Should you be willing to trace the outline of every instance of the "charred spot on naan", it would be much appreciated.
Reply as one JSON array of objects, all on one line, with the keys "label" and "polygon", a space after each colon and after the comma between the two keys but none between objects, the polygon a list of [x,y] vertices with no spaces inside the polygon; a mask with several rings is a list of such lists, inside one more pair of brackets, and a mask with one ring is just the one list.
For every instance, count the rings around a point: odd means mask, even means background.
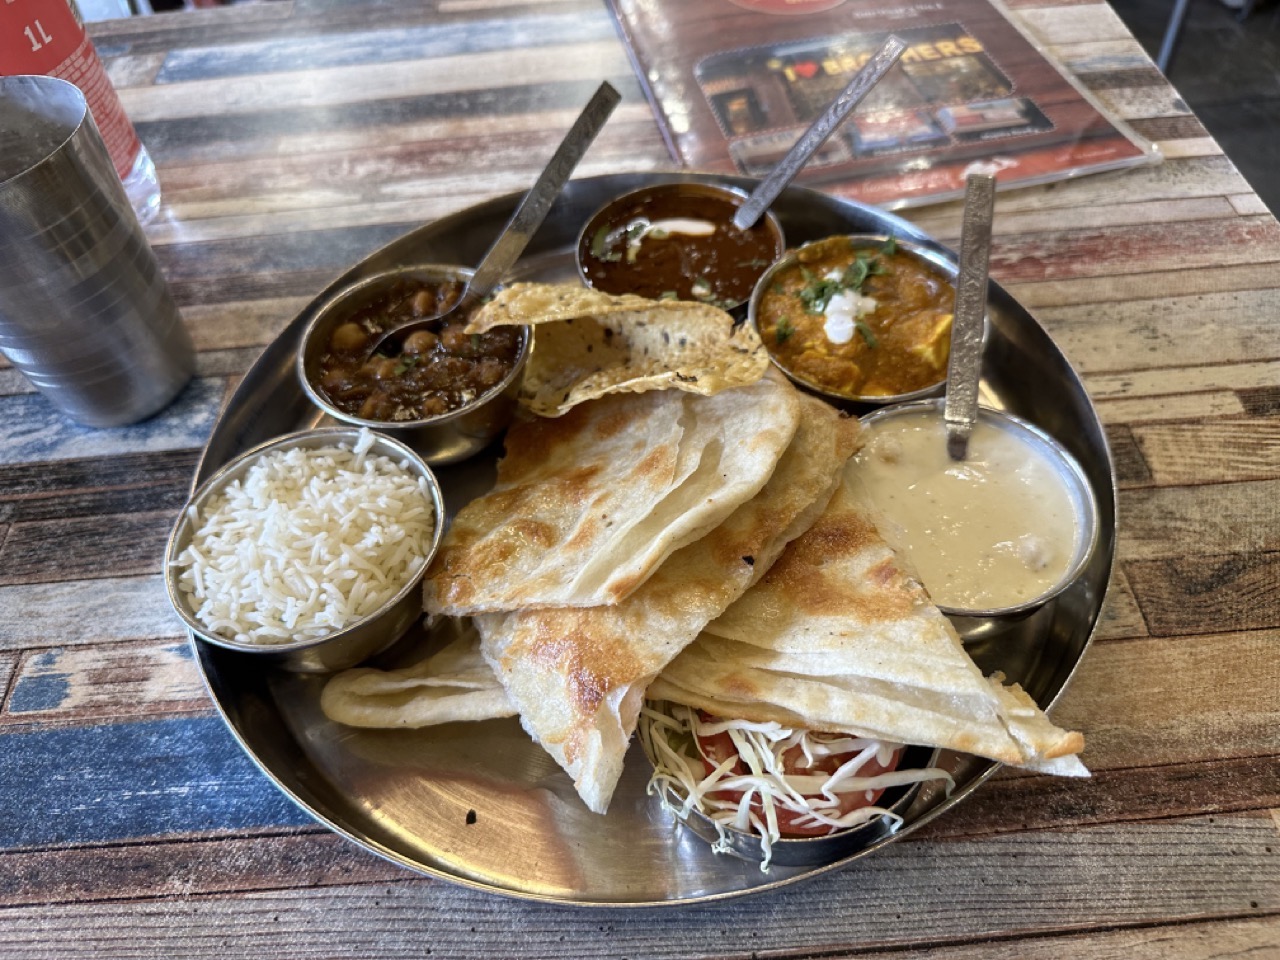
[{"label": "charred spot on naan", "polygon": [[[818,520],[804,536],[792,542],[763,579],[767,587],[784,592],[798,612],[808,615],[836,614],[856,611],[860,620],[867,623],[893,621],[909,614],[926,599],[918,585],[904,574],[868,516],[858,513],[830,512]],[[878,556],[855,578],[850,578],[846,562],[869,551]]]},{"label": "charred spot on naan", "polygon": [[821,567],[833,562],[855,556],[872,544],[879,544],[881,540],[873,523],[864,515],[848,513],[829,513],[819,518],[804,536],[792,542],[781,563],[810,567]]},{"label": "charred spot on naan", "polygon": [[[591,615],[573,610],[550,610],[532,614],[523,621],[524,628],[502,654],[501,669],[507,673],[518,664],[564,678],[572,707],[582,715],[594,715],[604,704],[607,697],[643,668],[633,653],[624,645],[602,642],[598,633],[590,628]],[[569,745],[571,736],[560,741]]]},{"label": "charred spot on naan", "polygon": [[601,428],[599,420],[591,418],[590,411],[579,410],[552,422],[539,418],[527,418],[508,431],[503,456],[498,465],[498,478],[509,475],[525,475],[543,462],[549,444],[566,445],[574,443],[583,434],[589,431],[598,434]]},{"label": "charred spot on naan", "polygon": [[631,295],[613,296],[594,290],[563,285],[512,284],[476,313],[467,329],[479,333],[503,324],[527,324],[535,327],[535,345],[524,376],[520,403],[539,416],[557,417],[583,402],[616,392],[638,392],[673,388],[707,395],[758,381],[769,367],[768,353],[752,326],[736,323],[728,313],[710,304],[670,300],[649,300]]},{"label": "charred spot on naan", "polygon": [[623,412],[619,411],[613,415],[601,419],[595,428],[595,435],[604,440],[615,436],[627,429],[631,422]]},{"label": "charred spot on naan", "polygon": [[742,671],[731,670],[726,672],[718,678],[719,691],[725,699],[751,703],[763,700],[766,694],[764,688]]}]

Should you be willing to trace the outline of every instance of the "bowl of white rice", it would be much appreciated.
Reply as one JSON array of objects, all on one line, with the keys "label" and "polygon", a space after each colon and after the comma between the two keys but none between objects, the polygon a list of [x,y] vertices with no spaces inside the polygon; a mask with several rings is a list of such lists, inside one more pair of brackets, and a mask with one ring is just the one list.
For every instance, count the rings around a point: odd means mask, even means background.
[{"label": "bowl of white rice", "polygon": [[438,482],[426,463],[405,444],[363,428],[323,428],[281,436],[230,461],[196,490],[173,528],[165,558],[165,578],[173,607],[196,637],[225,648],[260,655],[298,672],[326,672],[347,668],[391,646],[423,615],[419,584],[442,538],[444,507]]}]

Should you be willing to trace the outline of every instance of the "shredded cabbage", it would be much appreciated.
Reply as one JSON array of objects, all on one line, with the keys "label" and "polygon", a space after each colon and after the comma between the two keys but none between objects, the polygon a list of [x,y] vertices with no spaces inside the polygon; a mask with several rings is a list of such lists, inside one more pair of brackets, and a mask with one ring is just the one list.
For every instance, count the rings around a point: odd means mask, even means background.
[{"label": "shredded cabbage", "polygon": [[[840,796],[865,791],[868,802],[876,790],[930,780],[946,780],[948,793],[955,783],[947,772],[934,768],[889,771],[870,776],[857,775],[872,758],[884,766],[903,745],[862,737],[788,728],[780,724],[718,719],[704,721],[694,708],[665,702],[644,704],[638,734],[654,768],[648,787],[682,821],[696,808],[714,824],[720,837],[711,847],[717,854],[730,851],[730,829],[759,836],[763,855],[761,871],[768,872],[774,844],[781,839],[778,811],[789,811],[798,827],[826,826],[829,834],[883,817],[889,817],[895,830],[903,818],[883,807],[866,805],[841,814]],[[799,748],[809,766],[825,756],[852,754],[834,773],[784,773],[783,756],[793,748]],[[729,757],[706,773],[713,760],[703,751],[700,739],[727,732],[738,752]],[[744,774],[732,773],[740,759],[748,772]]]}]

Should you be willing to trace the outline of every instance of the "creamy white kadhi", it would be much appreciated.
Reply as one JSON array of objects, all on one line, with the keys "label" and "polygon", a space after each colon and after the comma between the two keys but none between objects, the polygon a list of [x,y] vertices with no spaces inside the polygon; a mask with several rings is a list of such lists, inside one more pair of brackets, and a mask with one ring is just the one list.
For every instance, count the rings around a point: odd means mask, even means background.
[{"label": "creamy white kadhi", "polygon": [[1016,606],[1034,600],[1059,583],[1073,566],[1084,532],[1080,518],[1084,514],[1077,490],[1047,446],[1004,421],[980,417],[974,427],[965,462],[952,461],[947,452],[945,423],[937,406],[867,421],[867,441],[850,466],[881,516],[881,534],[908,561],[937,605],[958,610],[986,610]]}]

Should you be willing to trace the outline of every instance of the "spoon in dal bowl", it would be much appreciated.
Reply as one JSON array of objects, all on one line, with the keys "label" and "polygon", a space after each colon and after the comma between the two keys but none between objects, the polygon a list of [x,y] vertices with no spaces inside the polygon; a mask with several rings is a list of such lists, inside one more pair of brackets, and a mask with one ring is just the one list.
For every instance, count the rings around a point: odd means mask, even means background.
[{"label": "spoon in dal bowl", "polygon": [[895,35],[890,35],[825,111],[812,124],[756,188],[734,216],[733,223],[740,231],[750,229],[806,164],[811,157],[830,137],[836,128],[857,106],[883,77],[907,48],[907,44]]},{"label": "spoon in dal bowl", "polygon": [[418,317],[390,329],[377,339],[370,353],[397,353],[404,336],[413,330],[438,324],[448,316],[469,310],[490,294],[519,257],[543,221],[577,165],[621,99],[621,95],[610,83],[603,82],[579,115],[550,160],[476,268],[461,297],[450,307],[441,313]]},{"label": "spoon in dal bowl", "polygon": [[995,186],[995,178],[988,174],[972,174],[967,178],[962,223],[959,271],[956,282],[956,297],[945,391],[944,414],[948,454],[953,461],[966,460],[969,440],[978,415],[978,397],[982,358],[984,317],[986,309]]}]

